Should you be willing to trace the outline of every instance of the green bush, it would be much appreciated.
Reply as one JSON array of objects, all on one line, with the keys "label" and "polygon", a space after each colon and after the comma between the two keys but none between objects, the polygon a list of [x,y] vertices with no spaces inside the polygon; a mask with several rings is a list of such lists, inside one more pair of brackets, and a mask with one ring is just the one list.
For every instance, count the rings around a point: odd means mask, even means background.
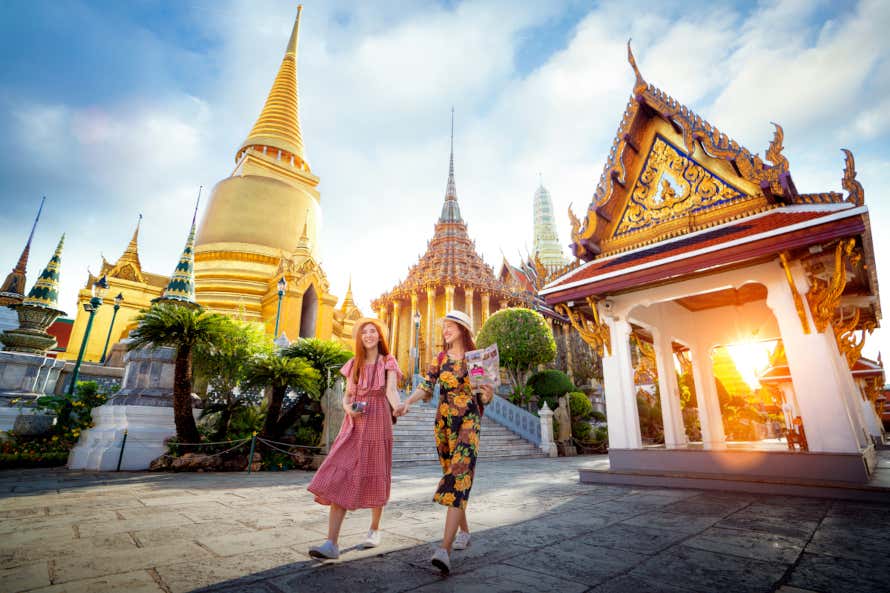
[{"label": "green bush", "polygon": [[509,308],[497,312],[486,321],[481,330],[476,341],[477,347],[484,348],[494,343],[498,345],[501,366],[514,386],[525,384],[525,378],[530,370],[541,364],[547,364],[556,357],[556,345],[552,332],[541,314],[526,308]]},{"label": "green bush", "polygon": [[318,445],[321,439],[321,432],[310,426],[302,426],[296,430],[294,434],[294,440],[296,444],[310,447],[314,447]]},{"label": "green bush", "polygon": [[586,420],[590,418],[593,414],[593,407],[587,396],[582,392],[572,391],[567,394],[571,417],[573,421]]},{"label": "green bush", "polygon": [[571,380],[564,372],[557,370],[550,369],[533,373],[527,382],[527,386],[531,387],[534,393],[548,402],[576,389]]},{"label": "green bush", "polygon": [[12,469],[42,467],[52,467],[63,466],[67,463],[68,455],[67,451],[54,451],[50,452],[30,452],[8,453],[0,453],[0,469]]},{"label": "green bush", "polygon": [[607,419],[605,414],[597,410],[593,410],[591,414],[591,419],[595,420],[597,422],[606,422],[606,418]]},{"label": "green bush", "polygon": [[593,430],[590,424],[584,421],[574,421],[572,424],[572,436],[579,441],[586,443],[590,441]]},{"label": "green bush", "polygon": [[600,426],[595,429],[594,434],[594,440],[600,442],[608,442],[608,426]]}]

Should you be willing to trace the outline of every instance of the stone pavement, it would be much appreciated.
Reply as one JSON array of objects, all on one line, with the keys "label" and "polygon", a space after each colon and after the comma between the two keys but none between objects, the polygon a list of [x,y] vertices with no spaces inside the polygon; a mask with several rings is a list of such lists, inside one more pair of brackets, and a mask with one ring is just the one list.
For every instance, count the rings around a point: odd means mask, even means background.
[{"label": "stone pavement", "polygon": [[890,505],[712,492],[585,485],[578,482],[578,468],[604,462],[604,456],[480,462],[468,513],[474,541],[468,550],[453,553],[451,577],[441,578],[427,562],[440,537],[445,510],[430,501],[440,470],[433,464],[396,466],[391,501],[383,517],[383,546],[372,550],[356,549],[368,529],[369,511],[350,512],[343,527],[340,561],[321,563],[306,557],[308,546],[325,540],[327,510],[314,503],[306,488],[312,473],[209,474],[85,473],[50,470],[0,471],[0,592],[182,592],[194,590],[240,592],[507,591],[541,591],[615,593],[855,592],[874,593],[890,590]]}]

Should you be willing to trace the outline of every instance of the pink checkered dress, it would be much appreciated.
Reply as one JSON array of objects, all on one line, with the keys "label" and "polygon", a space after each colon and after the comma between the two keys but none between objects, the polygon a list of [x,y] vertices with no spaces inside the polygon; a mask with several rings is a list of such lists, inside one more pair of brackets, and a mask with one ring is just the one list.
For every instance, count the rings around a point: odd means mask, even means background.
[{"label": "pink checkered dress", "polygon": [[[399,381],[402,375],[394,355],[378,356],[378,360],[365,366],[350,402],[360,401],[367,402],[366,412],[355,418],[347,415],[326,459],[316,473],[307,489],[315,495],[316,502],[325,505],[334,503],[349,510],[381,507],[387,503],[390,495],[393,435],[390,407],[385,395],[386,371],[395,371]],[[340,371],[347,379],[347,392],[353,391],[352,381],[349,376],[355,362],[352,358]]]}]

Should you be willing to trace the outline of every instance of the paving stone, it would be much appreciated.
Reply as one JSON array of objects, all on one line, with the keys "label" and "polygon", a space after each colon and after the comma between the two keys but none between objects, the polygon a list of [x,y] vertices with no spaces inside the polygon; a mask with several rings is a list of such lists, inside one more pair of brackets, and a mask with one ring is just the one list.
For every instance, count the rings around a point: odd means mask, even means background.
[{"label": "paving stone", "polygon": [[657,582],[665,581],[680,584],[684,587],[702,593],[765,593],[770,591],[786,572],[787,566],[779,563],[771,563],[723,554],[682,546],[676,546],[653,557],[632,571],[630,575]]},{"label": "paving stone", "polygon": [[315,562],[306,555],[290,547],[267,549],[221,558],[211,558],[196,562],[183,562],[156,567],[158,573],[172,593],[183,593],[204,587],[225,587],[236,581],[242,585],[267,578],[271,578],[280,574],[292,574],[310,568]]},{"label": "paving stone", "polygon": [[762,514],[753,514],[744,509],[717,522],[715,527],[721,527],[772,533],[792,538],[805,540],[809,538],[815,530],[818,524],[817,520],[805,521],[797,521],[776,516],[766,516]]},{"label": "paving stone", "polygon": [[607,582],[590,589],[588,593],[690,593],[689,589],[681,588],[675,583],[667,583],[665,577],[655,580],[647,580],[635,576],[627,575]]},{"label": "paving stone", "polygon": [[508,559],[504,563],[515,567],[542,573],[556,578],[572,580],[588,586],[599,583],[612,576],[626,571],[642,562],[647,556],[626,551],[618,555],[612,549],[585,544],[577,540],[565,540],[565,541]]},{"label": "paving stone", "polygon": [[689,534],[701,532],[720,520],[720,516],[698,515],[674,513],[661,510],[638,515],[621,522],[624,524],[669,530],[673,532]]},{"label": "paving stone", "polygon": [[771,562],[790,564],[794,563],[803,550],[807,541],[774,534],[752,531],[714,527],[683,541],[683,545],[705,550]]},{"label": "paving stone", "polygon": [[[96,553],[102,553],[106,551],[114,551],[129,550],[135,553],[137,546],[128,533],[123,533],[105,536],[75,539],[68,537],[56,539],[49,537],[45,539],[39,539],[20,544],[18,538],[14,535],[4,539],[0,547],[0,567],[4,568],[53,559],[59,556],[69,555],[72,550],[81,550],[88,549]],[[74,532],[69,529],[69,534]]]},{"label": "paving stone", "polygon": [[687,537],[686,533],[660,529],[644,527],[622,523],[599,529],[576,538],[579,541],[589,544],[650,555],[658,552]]},{"label": "paving stone", "polygon": [[854,559],[825,556],[805,552],[802,556],[800,562],[794,567],[789,580],[789,585],[823,593],[890,593],[890,571],[888,571],[886,553],[877,565]]},{"label": "paving stone", "polygon": [[190,542],[182,542],[175,545],[158,546],[153,548],[140,548],[133,550],[117,550],[98,553],[86,549],[72,555],[59,557],[55,561],[55,575],[54,583],[60,583],[149,568],[160,565],[176,563],[186,557],[196,563],[212,556],[207,551]]},{"label": "paving stone", "polygon": [[197,541],[204,547],[219,556],[229,556],[259,550],[295,546],[323,539],[326,533],[326,526],[320,526],[315,530],[304,529],[297,530],[286,527],[228,535],[205,537],[198,537]]},{"label": "paving stone", "polygon": [[269,579],[269,583],[278,589],[285,592],[322,591],[360,591],[364,593],[387,592],[397,593],[401,591],[416,590],[418,586],[436,581],[441,578],[431,570],[426,570],[388,558],[375,557],[352,562],[316,563],[307,570],[302,570],[296,574],[286,574]]},{"label": "paving stone", "polygon": [[487,566],[471,572],[460,572],[453,568],[450,576],[446,578],[439,577],[431,584],[420,587],[414,590],[423,593],[444,592],[451,593],[538,593],[544,592],[579,593],[588,589],[586,585],[571,581],[520,568],[497,565]]},{"label": "paving stone", "polygon": [[884,561],[890,549],[890,531],[881,532],[878,537],[872,537],[876,534],[872,531],[865,532],[854,527],[831,525],[822,525],[816,531],[806,548],[807,552],[825,555],[862,560],[867,562]]},{"label": "paving stone", "polygon": [[23,591],[51,585],[47,562],[43,562],[29,564],[3,570],[0,570],[0,582],[4,591]]},{"label": "paving stone", "polygon": [[30,591],[27,593],[157,593],[164,593],[164,591],[148,572],[144,570],[104,576],[103,577],[74,581]]},{"label": "paving stone", "polygon": [[723,517],[738,511],[749,504],[748,500],[744,499],[713,499],[704,495],[685,499],[668,505],[662,509],[666,511],[688,514],[694,514]]}]

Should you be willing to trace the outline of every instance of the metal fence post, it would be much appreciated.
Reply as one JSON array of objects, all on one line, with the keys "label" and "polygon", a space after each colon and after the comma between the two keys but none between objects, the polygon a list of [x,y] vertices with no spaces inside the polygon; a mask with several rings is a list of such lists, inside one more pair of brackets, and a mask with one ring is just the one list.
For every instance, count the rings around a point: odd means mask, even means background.
[{"label": "metal fence post", "polygon": [[122,442],[116,469],[119,473],[121,467],[123,455],[128,433],[126,428],[123,433]]},{"label": "metal fence post", "polygon": [[250,476],[252,469],[252,463],[255,446],[257,436],[257,432],[253,431],[251,443],[250,452],[248,458],[248,473]]}]

